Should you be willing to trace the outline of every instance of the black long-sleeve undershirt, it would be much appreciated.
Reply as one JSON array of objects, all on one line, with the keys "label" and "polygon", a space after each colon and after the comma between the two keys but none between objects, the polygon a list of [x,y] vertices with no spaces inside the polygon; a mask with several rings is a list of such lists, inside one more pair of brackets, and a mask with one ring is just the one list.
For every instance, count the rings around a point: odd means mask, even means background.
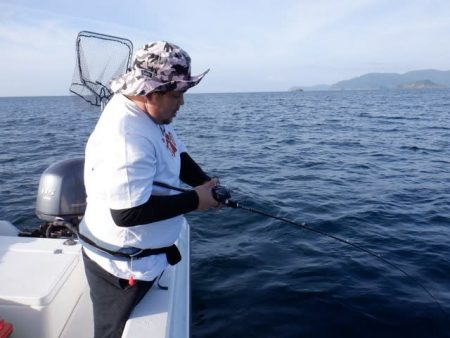
[{"label": "black long-sleeve undershirt", "polygon": [[[165,196],[151,195],[147,202],[141,205],[135,207],[124,209],[111,209],[110,211],[115,224],[121,227],[128,227],[155,222],[170,218],[196,210],[198,206],[199,200],[197,193],[193,190],[178,194]],[[186,152],[180,154],[181,162],[180,179],[184,182],[192,186],[200,185],[211,179]]]},{"label": "black long-sleeve undershirt", "polygon": [[202,184],[211,179],[200,167],[190,156],[188,153],[184,152],[180,154],[181,163],[180,174],[179,176],[182,181],[187,184],[194,187]]}]

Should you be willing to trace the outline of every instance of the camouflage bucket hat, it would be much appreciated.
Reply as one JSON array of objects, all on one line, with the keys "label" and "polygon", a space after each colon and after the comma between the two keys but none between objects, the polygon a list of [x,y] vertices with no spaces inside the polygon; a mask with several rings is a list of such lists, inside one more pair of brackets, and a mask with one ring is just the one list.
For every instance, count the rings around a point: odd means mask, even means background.
[{"label": "camouflage bucket hat", "polygon": [[168,42],[162,41],[158,41],[144,46],[143,48],[138,50],[135,56],[132,68],[126,73],[112,80],[110,84],[111,88],[114,93],[121,93],[125,95],[140,96],[144,96],[152,92],[179,91],[184,91],[198,84],[209,69],[197,76],[190,76],[190,66],[191,60],[189,55],[178,46]]}]

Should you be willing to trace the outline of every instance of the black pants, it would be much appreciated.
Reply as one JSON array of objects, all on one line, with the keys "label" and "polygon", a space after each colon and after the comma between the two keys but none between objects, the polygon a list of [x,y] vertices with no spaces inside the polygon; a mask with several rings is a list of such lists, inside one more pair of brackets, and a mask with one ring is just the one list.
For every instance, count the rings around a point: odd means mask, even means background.
[{"label": "black pants", "polygon": [[94,322],[95,338],[121,338],[127,319],[134,308],[144,296],[154,283],[154,281],[135,281],[134,286],[129,286],[128,280],[119,278],[107,272],[96,263],[89,258],[83,251],[83,257],[87,279],[90,287],[90,296],[93,304]]}]

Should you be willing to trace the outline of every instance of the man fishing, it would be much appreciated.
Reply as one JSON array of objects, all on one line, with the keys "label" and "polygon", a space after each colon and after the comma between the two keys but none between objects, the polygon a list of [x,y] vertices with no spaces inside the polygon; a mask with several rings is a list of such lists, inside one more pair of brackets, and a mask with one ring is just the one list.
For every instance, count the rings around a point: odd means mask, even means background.
[{"label": "man fishing", "polygon": [[[146,45],[136,53],[132,69],[111,82],[111,88],[115,94],[106,106],[86,146],[84,175],[87,198],[87,208],[80,226],[80,238],[83,243],[83,255],[94,313],[95,338],[121,337],[126,322],[130,314],[168,264],[174,265],[182,258],[175,244],[185,220],[183,214],[196,210],[205,210],[218,207],[219,203],[212,197],[212,188],[218,183],[216,178],[211,179],[189,155],[186,148],[170,124],[184,102],[184,93],[190,88],[198,84],[207,72],[197,76],[190,76],[190,56],[175,44],[160,41]],[[158,183],[179,187],[181,181],[195,188],[181,193],[161,187]]]}]

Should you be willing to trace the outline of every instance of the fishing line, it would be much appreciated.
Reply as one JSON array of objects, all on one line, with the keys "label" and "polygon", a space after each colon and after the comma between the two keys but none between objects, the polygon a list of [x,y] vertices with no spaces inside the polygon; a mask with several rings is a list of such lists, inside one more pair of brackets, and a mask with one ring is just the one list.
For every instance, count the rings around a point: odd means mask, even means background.
[{"label": "fishing line", "polygon": [[[301,227],[309,231],[328,237],[364,252],[376,258],[389,266],[402,273],[427,293],[432,300],[436,303],[445,315],[449,315],[434,295],[416,278],[397,265],[391,262],[380,255],[358,244],[350,242],[350,241],[323,231],[312,228],[304,223],[295,222],[286,218],[273,215],[264,211],[245,206],[237,202],[230,199],[231,195],[227,188],[219,185],[213,188],[212,192],[215,199],[219,202],[231,208],[240,209],[271,218],[290,224]],[[174,187],[164,183],[154,181],[153,183],[158,186],[181,192],[186,192],[191,190]]]}]

